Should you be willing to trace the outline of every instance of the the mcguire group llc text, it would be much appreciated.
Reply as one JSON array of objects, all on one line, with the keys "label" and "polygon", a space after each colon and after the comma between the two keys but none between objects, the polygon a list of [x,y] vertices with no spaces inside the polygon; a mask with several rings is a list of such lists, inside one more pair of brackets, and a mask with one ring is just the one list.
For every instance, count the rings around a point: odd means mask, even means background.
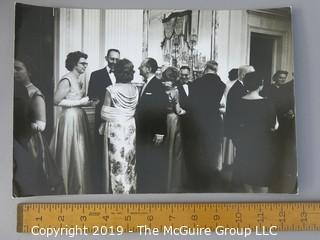
[{"label": "the mcguire group llc text", "polygon": [[54,237],[63,236],[67,236],[72,237],[84,235],[105,235],[103,236],[112,235],[122,235],[127,232],[131,233],[135,232],[142,236],[160,235],[183,236],[210,236],[214,235],[219,236],[240,236],[247,237],[251,235],[262,236],[274,236],[278,235],[277,230],[277,226],[266,227],[264,226],[256,226],[252,228],[246,227],[232,227],[218,226],[214,228],[195,226],[197,227],[191,227],[183,225],[178,227],[168,226],[163,226],[163,228],[152,227],[152,228],[146,225],[139,225],[136,227],[137,231],[130,230],[126,231],[123,226],[115,226],[117,227],[109,226],[94,226],[89,229],[89,227],[83,226],[73,226],[71,227],[66,225],[65,227],[57,228],[45,228],[37,226],[33,226],[31,229],[31,233],[36,236]]}]

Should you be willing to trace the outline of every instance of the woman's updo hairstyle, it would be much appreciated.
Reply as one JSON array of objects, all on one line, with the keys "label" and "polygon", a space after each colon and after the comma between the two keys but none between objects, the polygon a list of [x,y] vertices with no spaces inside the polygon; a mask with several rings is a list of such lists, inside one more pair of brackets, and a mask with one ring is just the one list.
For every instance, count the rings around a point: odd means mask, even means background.
[{"label": "woman's updo hairstyle", "polygon": [[115,65],[114,70],[114,74],[116,78],[116,82],[119,83],[128,83],[132,81],[133,79],[134,70],[134,66],[132,62],[129,60],[125,58],[124,59],[120,59]]},{"label": "woman's updo hairstyle", "polygon": [[175,85],[179,77],[179,70],[177,68],[173,67],[169,66],[171,67],[166,68],[164,72],[162,74],[162,81],[167,82],[169,82],[167,81],[174,83]]},{"label": "woman's updo hairstyle", "polygon": [[249,72],[251,73],[247,73],[244,78],[243,81],[245,89],[251,92],[257,89],[262,85],[263,85],[263,80],[261,76],[261,75],[256,72]]}]

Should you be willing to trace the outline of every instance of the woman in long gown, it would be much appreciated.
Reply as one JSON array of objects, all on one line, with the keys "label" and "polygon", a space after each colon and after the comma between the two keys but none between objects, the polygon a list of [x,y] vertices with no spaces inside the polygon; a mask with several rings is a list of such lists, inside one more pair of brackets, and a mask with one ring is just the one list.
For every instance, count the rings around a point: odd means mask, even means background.
[{"label": "woman in long gown", "polygon": [[[15,70],[14,73],[15,85],[22,84],[26,90],[28,98],[25,104],[27,112],[21,115],[24,121],[28,121],[28,126],[25,126],[23,131],[28,133],[23,135],[24,143],[18,140],[25,150],[25,160],[33,161],[32,163],[23,162],[19,159],[15,159],[17,166],[16,164],[17,175],[22,174],[28,168],[30,171],[27,176],[15,176],[15,179],[26,179],[20,182],[20,195],[33,195],[64,194],[64,189],[61,175],[59,172],[49,150],[48,144],[42,134],[46,127],[46,110],[44,94],[32,83],[30,78],[31,74],[27,68],[25,63],[19,60],[15,60],[14,65]],[[33,181],[33,186],[34,190],[29,191],[30,186],[26,189],[22,186],[26,186]],[[20,153],[16,152],[16,156],[20,154],[24,150],[16,144],[14,149],[20,149]],[[17,121],[21,121],[21,119],[16,119]],[[15,124],[15,127],[21,127]],[[20,110],[24,111],[25,107]],[[30,166],[34,166],[31,169]]]},{"label": "woman in long gown", "polygon": [[251,73],[247,73],[244,79],[244,85],[248,92],[247,94],[240,99],[238,110],[239,119],[237,133],[239,137],[239,146],[237,149],[237,153],[234,171],[234,179],[243,185],[246,192],[268,192],[274,177],[274,168],[275,163],[272,131],[275,127],[276,121],[276,114],[272,103],[268,98],[264,98],[258,94],[262,89],[262,78],[259,77],[257,73],[253,72]]},{"label": "woman in long gown", "polygon": [[275,133],[277,165],[277,177],[272,190],[276,192],[296,193],[297,189],[297,164],[295,142],[295,120],[294,97],[294,80],[288,81],[288,71],[280,70],[274,74],[273,79],[274,83],[270,89],[270,98],[274,104],[276,110],[279,127]]},{"label": "woman in long gown", "polygon": [[136,192],[136,152],[136,127],[134,115],[138,101],[139,95],[138,89],[130,82],[133,80],[134,72],[134,67],[131,61],[122,58],[115,66],[116,85],[107,86],[104,104],[101,111],[101,116],[103,120],[105,120],[100,129],[104,136],[104,176],[105,192],[109,192],[109,186],[111,186],[111,192],[115,194],[128,194]]},{"label": "woman in long gown", "polygon": [[177,86],[179,79],[179,70],[173,67],[169,67],[162,73],[162,79],[167,85],[167,92],[169,100],[169,107],[167,117],[167,129],[166,142],[168,150],[168,158],[169,162],[168,175],[168,192],[180,192],[184,191],[183,189],[185,171],[185,165],[183,155],[183,151],[181,139],[181,135],[179,114],[184,110],[180,107],[179,100],[179,92]]},{"label": "woman in long gown", "polygon": [[81,194],[90,193],[92,185],[91,164],[93,160],[92,150],[87,116],[85,112],[81,107],[89,104],[88,97],[84,97],[86,88],[84,83],[80,79],[80,75],[85,72],[87,65],[87,54],[77,51],[68,54],[66,60],[66,67],[70,72],[62,77],[58,84],[54,97],[54,103],[62,108],[60,115],[57,121],[50,147],[59,169],[62,173],[65,188],[67,194]]}]

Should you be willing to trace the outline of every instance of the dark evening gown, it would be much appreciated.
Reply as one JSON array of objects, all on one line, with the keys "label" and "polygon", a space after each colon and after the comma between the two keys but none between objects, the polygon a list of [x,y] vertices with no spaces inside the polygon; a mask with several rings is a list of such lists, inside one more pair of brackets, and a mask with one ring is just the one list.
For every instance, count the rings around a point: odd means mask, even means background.
[{"label": "dark evening gown", "polygon": [[274,154],[273,137],[271,129],[275,126],[276,118],[276,114],[271,101],[267,99],[247,100],[242,98],[239,103],[238,114],[239,119],[236,131],[239,140],[239,144],[236,157],[234,173],[233,177],[236,182],[243,184],[248,184],[254,186],[269,186],[272,182],[274,175],[275,159]]},{"label": "dark evening gown", "polygon": [[297,176],[297,163],[295,143],[295,122],[294,99],[294,81],[289,82],[278,86],[271,86],[270,97],[274,104],[276,111],[279,124],[279,129],[275,132],[276,138],[277,167],[276,171],[277,178],[274,184],[274,192],[296,192]]},{"label": "dark evening gown", "polygon": [[[33,163],[29,163],[33,168],[33,174],[32,171],[28,173],[34,175],[28,177],[37,179],[39,180],[33,184],[33,188],[39,193],[36,195],[65,194],[61,175],[51,154],[47,143],[41,132],[41,131],[32,130],[30,137],[27,144],[25,159],[31,160],[32,158]],[[31,83],[26,86],[30,101],[28,102],[32,105],[36,97],[40,97],[44,99],[44,96],[38,88]],[[34,116],[35,114],[30,107],[29,112],[30,121],[35,122],[36,120]],[[24,189],[21,190],[24,192]]]}]

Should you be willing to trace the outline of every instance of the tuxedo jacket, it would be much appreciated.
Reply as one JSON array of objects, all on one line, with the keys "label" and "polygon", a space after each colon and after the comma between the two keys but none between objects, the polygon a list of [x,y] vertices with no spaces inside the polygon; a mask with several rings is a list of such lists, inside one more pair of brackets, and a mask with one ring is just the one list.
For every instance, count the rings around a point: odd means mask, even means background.
[{"label": "tuxedo jacket", "polygon": [[[183,88],[183,84],[180,84],[176,87],[178,88],[179,96],[179,103],[181,107],[185,110],[188,105],[189,97],[185,91],[184,86]],[[190,93],[190,83],[187,83],[189,91],[189,95]]]},{"label": "tuxedo jacket", "polygon": [[230,138],[234,138],[235,136],[235,132],[237,128],[237,124],[239,121],[238,119],[240,114],[238,110],[238,105],[242,96],[246,95],[246,91],[244,87],[238,79],[230,89],[227,96],[226,110],[225,119],[225,132],[226,136]]},{"label": "tuxedo jacket", "polygon": [[140,97],[139,102],[137,106],[136,113],[137,137],[137,142],[143,144],[150,144],[155,134],[160,134],[165,135],[167,130],[166,121],[167,112],[168,104],[168,98],[165,92],[165,89],[163,85],[160,80],[154,77],[149,82],[144,91]]},{"label": "tuxedo jacket", "polygon": [[101,117],[100,116],[101,109],[104,102],[105,95],[107,86],[112,85],[112,83],[109,74],[106,68],[102,68],[102,69],[92,72],[90,78],[88,90],[88,95],[90,99],[94,99],[95,98],[99,100],[99,104],[96,106],[95,117],[95,124],[96,134],[98,134],[98,129],[102,121]]}]

